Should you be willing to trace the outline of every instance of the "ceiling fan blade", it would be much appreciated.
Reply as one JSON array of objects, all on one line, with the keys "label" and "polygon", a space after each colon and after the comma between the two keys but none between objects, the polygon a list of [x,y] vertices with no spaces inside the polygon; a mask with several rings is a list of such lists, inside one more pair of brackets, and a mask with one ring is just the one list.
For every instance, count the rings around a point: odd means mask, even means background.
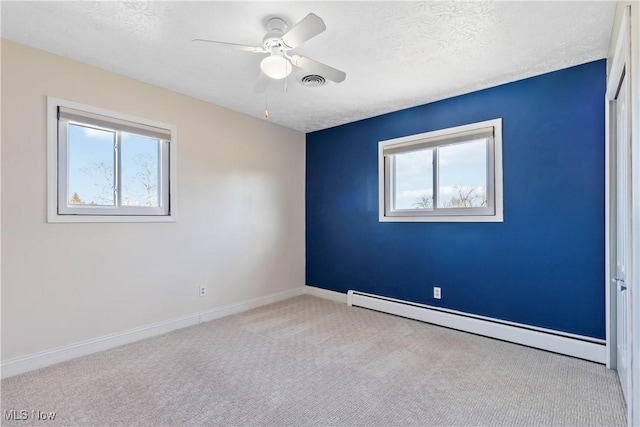
[{"label": "ceiling fan blade", "polygon": [[280,38],[285,48],[289,50],[296,47],[326,30],[326,26],[323,20],[315,14],[310,13],[285,34]]},{"label": "ceiling fan blade", "polygon": [[292,63],[306,71],[317,74],[337,83],[344,81],[346,77],[346,73],[340,70],[334,68],[327,65],[311,59],[297,55],[293,55],[291,58]]},{"label": "ceiling fan blade", "polygon": [[253,91],[255,93],[264,93],[271,81],[271,80],[265,73],[261,72],[255,85]]},{"label": "ceiling fan blade", "polygon": [[204,42],[213,44],[228,48],[233,48],[233,49],[246,51],[258,53],[265,53],[264,49],[260,47],[231,43],[211,40],[203,39],[193,39],[192,42]]}]

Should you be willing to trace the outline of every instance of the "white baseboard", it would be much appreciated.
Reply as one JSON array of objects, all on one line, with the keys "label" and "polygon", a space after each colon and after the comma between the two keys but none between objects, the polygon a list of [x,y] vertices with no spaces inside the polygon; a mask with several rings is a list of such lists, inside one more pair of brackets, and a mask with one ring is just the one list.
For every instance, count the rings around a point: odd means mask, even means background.
[{"label": "white baseboard", "polygon": [[109,349],[173,331],[242,312],[262,306],[305,294],[305,286],[295,289],[238,303],[227,305],[211,310],[175,318],[116,333],[87,340],[61,347],[3,361],[0,365],[0,377],[5,378],[42,368],[83,356]]},{"label": "white baseboard", "polygon": [[476,334],[511,342],[596,362],[604,364],[606,360],[606,350],[605,341],[598,339],[515,323],[426,305],[350,290],[347,295],[347,304],[392,314]]},{"label": "white baseboard", "polygon": [[136,328],[4,361],[0,365],[0,377],[5,378],[42,368],[94,353],[220,318],[305,294],[311,295],[329,300],[376,310],[473,333],[568,355],[604,364],[606,354],[604,341],[600,340],[520,325],[510,322],[497,322],[493,320],[445,309],[418,304],[352,291],[346,294],[309,286],[305,286],[291,290],[234,304],[224,306],[211,310],[184,316]]},{"label": "white baseboard", "polygon": [[333,301],[342,303],[347,304],[347,294],[328,290],[307,285],[305,287],[305,292],[306,294]]}]

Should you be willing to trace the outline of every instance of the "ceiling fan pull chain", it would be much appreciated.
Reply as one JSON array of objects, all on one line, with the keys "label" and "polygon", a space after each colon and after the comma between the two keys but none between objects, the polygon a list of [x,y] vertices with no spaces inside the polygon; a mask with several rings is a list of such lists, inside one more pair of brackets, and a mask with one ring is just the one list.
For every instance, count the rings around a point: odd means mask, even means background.
[{"label": "ceiling fan pull chain", "polygon": [[267,118],[269,117],[268,106],[267,93],[265,90],[265,104],[264,117]]},{"label": "ceiling fan pull chain", "polygon": [[284,91],[286,93],[288,90],[288,84],[289,76],[288,74],[285,80],[285,84]]}]

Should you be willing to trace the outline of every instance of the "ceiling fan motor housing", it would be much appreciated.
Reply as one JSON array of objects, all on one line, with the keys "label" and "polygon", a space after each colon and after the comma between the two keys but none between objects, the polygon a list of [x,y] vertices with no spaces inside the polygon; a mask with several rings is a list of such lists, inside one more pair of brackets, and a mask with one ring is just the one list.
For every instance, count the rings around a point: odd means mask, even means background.
[{"label": "ceiling fan motor housing", "polygon": [[266,24],[267,32],[263,39],[263,45],[265,50],[272,51],[274,47],[281,48],[281,37],[287,32],[288,26],[286,22],[281,18],[277,17],[273,17],[268,20]]}]

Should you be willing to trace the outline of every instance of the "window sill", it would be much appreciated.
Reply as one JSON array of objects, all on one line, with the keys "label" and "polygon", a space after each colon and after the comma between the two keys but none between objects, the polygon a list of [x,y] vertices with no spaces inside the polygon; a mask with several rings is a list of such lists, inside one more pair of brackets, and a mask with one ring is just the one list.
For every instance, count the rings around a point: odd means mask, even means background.
[{"label": "window sill", "polygon": [[171,215],[167,216],[163,215],[153,216],[145,216],[105,215],[65,215],[49,214],[47,221],[49,223],[172,223],[176,222],[175,217]]},{"label": "window sill", "polygon": [[447,216],[387,216],[381,215],[379,218],[379,222],[504,222],[502,215],[494,215],[474,216],[470,215],[466,216],[460,215],[455,216],[451,215]]}]

